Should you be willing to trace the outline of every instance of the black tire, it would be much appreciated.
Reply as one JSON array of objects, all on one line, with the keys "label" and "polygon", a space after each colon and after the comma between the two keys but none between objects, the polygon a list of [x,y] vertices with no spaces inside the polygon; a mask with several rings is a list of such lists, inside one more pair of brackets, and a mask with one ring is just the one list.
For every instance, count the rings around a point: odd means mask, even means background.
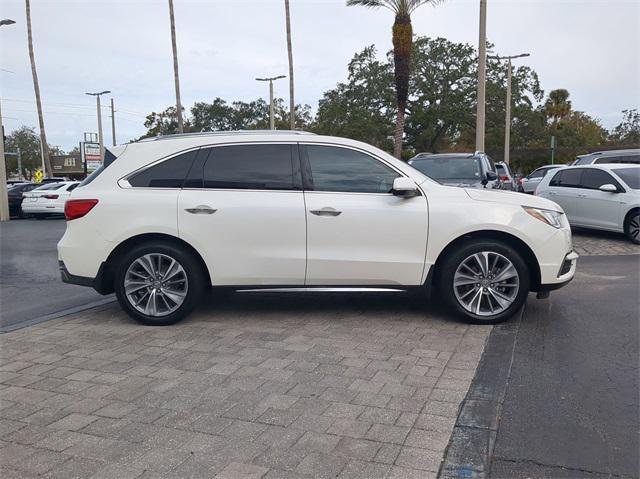
[{"label": "black tire", "polygon": [[640,209],[636,209],[627,214],[624,224],[624,230],[625,234],[629,240],[636,244],[640,244],[640,231],[637,229],[640,225]]},{"label": "black tire", "polygon": [[[477,324],[496,324],[507,320],[515,314],[525,303],[530,289],[530,275],[528,267],[520,254],[509,244],[496,240],[471,240],[460,245],[448,254],[444,259],[438,270],[437,281],[436,285],[447,306],[468,323]],[[487,252],[499,255],[511,262],[517,273],[518,287],[512,289],[514,297],[510,306],[495,314],[478,314],[465,308],[458,299],[454,286],[454,277],[460,265],[473,255],[482,252]],[[480,296],[479,302],[484,301],[486,306],[492,302],[491,306],[498,305],[495,301],[488,297],[489,293],[478,293],[486,297]],[[477,288],[481,283],[468,285],[469,289]],[[490,288],[479,288],[485,291]]]},{"label": "black tire", "polygon": [[[145,325],[158,326],[171,325],[185,318],[194,308],[198,303],[205,286],[210,281],[205,276],[202,266],[199,260],[193,253],[182,247],[169,242],[155,240],[140,244],[125,252],[118,260],[115,266],[114,287],[117,298],[121,306],[131,318]],[[175,260],[182,268],[186,276],[186,295],[181,305],[171,312],[160,316],[149,315],[138,310],[130,301],[125,291],[125,279],[130,266],[140,258],[147,254],[161,255]]]}]

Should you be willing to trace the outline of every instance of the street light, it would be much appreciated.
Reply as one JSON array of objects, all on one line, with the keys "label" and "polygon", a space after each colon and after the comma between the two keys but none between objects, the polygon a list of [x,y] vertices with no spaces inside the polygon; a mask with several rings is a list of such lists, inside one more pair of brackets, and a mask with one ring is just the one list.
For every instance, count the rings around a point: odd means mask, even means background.
[{"label": "street light", "polygon": [[111,93],[111,91],[101,91],[103,92],[90,93],[86,93],[86,95],[95,96],[97,101],[97,107],[98,129],[99,144],[100,150],[100,156],[102,162],[104,158],[104,148],[103,133],[101,111],[101,106],[100,97],[101,95]]},{"label": "street light", "polygon": [[[8,199],[6,179],[5,153],[4,150],[4,131],[2,123],[1,105],[0,108],[0,134],[3,136],[0,139],[0,221],[8,221],[10,217],[8,205]],[[15,21],[8,19],[0,20],[0,26],[15,24]]]},{"label": "street light", "polygon": [[527,53],[509,56],[501,56],[497,55],[488,57],[499,61],[507,59],[508,61],[507,89],[506,98],[506,111],[505,134],[504,157],[505,164],[509,164],[510,156],[510,138],[511,116],[511,93],[512,71],[512,60],[514,59],[531,56]]},{"label": "street light", "polygon": [[280,76],[265,78],[256,78],[257,81],[269,81],[270,103],[270,129],[273,130],[275,129],[274,112],[274,98],[273,81],[280,79],[286,78],[286,75],[278,75]]}]

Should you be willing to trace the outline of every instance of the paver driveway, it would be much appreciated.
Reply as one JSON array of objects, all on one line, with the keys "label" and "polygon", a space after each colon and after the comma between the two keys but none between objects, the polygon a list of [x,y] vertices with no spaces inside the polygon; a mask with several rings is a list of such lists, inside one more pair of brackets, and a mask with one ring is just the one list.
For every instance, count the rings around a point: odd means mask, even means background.
[{"label": "paver driveway", "polygon": [[144,327],[129,321],[116,305],[82,313],[2,335],[0,367],[0,475],[4,477],[109,477],[121,479],[137,477],[260,478],[296,477],[435,478],[461,402],[472,379],[490,327],[464,325],[443,314],[423,307],[421,298],[404,294],[296,296],[237,294],[222,300],[213,298],[186,322],[165,328]]}]

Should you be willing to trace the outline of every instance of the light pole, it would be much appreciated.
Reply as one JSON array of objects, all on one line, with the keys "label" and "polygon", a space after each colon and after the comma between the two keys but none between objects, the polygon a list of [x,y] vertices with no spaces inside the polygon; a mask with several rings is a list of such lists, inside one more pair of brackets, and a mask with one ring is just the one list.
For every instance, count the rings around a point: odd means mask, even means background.
[{"label": "light pole", "polygon": [[[8,221],[10,218],[9,214],[7,190],[6,177],[5,155],[4,148],[4,130],[2,122],[1,104],[0,107],[0,134],[3,136],[0,139],[0,221]],[[15,21],[8,19],[0,20],[0,26],[10,25],[15,23]]]},{"label": "light pole", "polygon": [[116,147],[116,140],[115,119],[115,115],[114,102],[112,97],[110,100],[111,113],[111,117],[112,137],[112,145]]},{"label": "light pole", "polygon": [[485,141],[485,112],[486,90],[486,28],[487,0],[480,0],[479,38],[478,82],[477,99],[476,139],[476,151],[484,151]]},{"label": "light pole", "polygon": [[275,131],[274,108],[274,96],[273,81],[280,79],[286,78],[286,75],[278,75],[280,76],[265,78],[256,78],[257,81],[269,81],[270,105],[270,129]]},{"label": "light pole", "polygon": [[91,93],[86,93],[86,95],[95,96],[97,101],[97,109],[98,129],[98,133],[100,149],[100,153],[101,161],[105,160],[104,159],[104,144],[102,123],[101,108],[101,103],[100,99],[101,95],[111,93],[110,91],[101,91],[103,92]]},{"label": "light pole", "polygon": [[512,72],[512,60],[518,58],[527,57],[531,55],[528,53],[523,53],[523,54],[508,56],[491,56],[488,58],[493,58],[499,61],[504,59],[508,60],[507,88],[506,99],[506,108],[505,131],[504,160],[506,164],[509,164],[510,158],[510,138],[511,116],[511,94]]},{"label": "light pole", "polygon": [[288,56],[289,72],[290,106],[290,129],[295,131],[295,110],[294,87],[293,55],[292,50],[291,25],[290,18],[290,9],[289,0],[285,0],[285,13],[287,44]]}]

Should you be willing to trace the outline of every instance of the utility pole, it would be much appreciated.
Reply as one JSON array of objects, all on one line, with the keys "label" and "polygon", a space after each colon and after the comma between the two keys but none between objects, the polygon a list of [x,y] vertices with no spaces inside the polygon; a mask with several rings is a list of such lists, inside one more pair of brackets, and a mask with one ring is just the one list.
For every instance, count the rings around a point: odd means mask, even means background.
[{"label": "utility pole", "polygon": [[509,164],[510,158],[510,139],[511,117],[511,95],[512,73],[512,60],[518,58],[526,57],[530,56],[529,52],[517,55],[509,56],[491,56],[488,58],[494,58],[499,61],[504,59],[508,60],[507,86],[506,101],[505,137],[504,152],[504,160],[506,164]]},{"label": "utility pole", "polygon": [[112,97],[110,100],[111,113],[111,117],[112,137],[112,145],[116,147],[116,139],[115,120],[115,116],[114,101]]},{"label": "utility pole", "polygon": [[28,43],[28,48],[32,73],[32,77],[34,86],[34,90],[38,115],[40,134],[40,143],[43,172],[48,177],[53,177],[53,171],[50,162],[48,145],[46,136],[41,101],[39,83],[36,69],[31,22],[30,0],[25,0]]},{"label": "utility pole", "polygon": [[[8,205],[8,201],[6,177],[5,152],[4,151],[4,129],[2,119],[1,104],[0,107],[0,134],[3,136],[0,139],[0,222],[8,221],[10,218]],[[10,25],[15,23],[15,21],[8,19],[0,20],[0,26]]]},{"label": "utility pole", "polygon": [[293,57],[292,48],[291,24],[290,21],[290,9],[289,0],[285,0],[286,29],[288,57],[289,71],[290,107],[290,129],[295,131],[295,110],[294,87]]},{"label": "utility pole", "polygon": [[173,55],[174,77],[176,100],[176,113],[178,125],[178,132],[183,134],[184,130],[183,125],[182,108],[180,94],[180,90],[178,66],[177,49],[174,13],[173,0],[169,0],[170,25],[171,31],[172,49]]},{"label": "utility pole", "polygon": [[487,0],[480,0],[479,40],[478,78],[477,103],[476,136],[476,151],[484,151],[485,141],[485,120],[486,86],[486,28]]},{"label": "utility pole", "polygon": [[1,104],[0,106],[0,128],[2,136],[0,143],[0,221],[4,222],[10,220],[8,204],[8,198],[6,178],[5,153],[4,148],[4,129],[2,126],[2,121]]},{"label": "utility pole", "polygon": [[103,92],[91,93],[86,93],[86,95],[92,96],[96,97],[97,114],[98,126],[98,137],[100,148],[100,153],[101,161],[104,161],[104,143],[102,122],[101,107],[101,101],[100,99],[101,95],[111,93],[110,91],[101,91]]},{"label": "utility pole", "polygon": [[270,104],[269,109],[270,107],[270,129],[275,130],[274,106],[274,96],[273,81],[287,77],[283,75],[278,75],[280,76],[265,78],[256,78],[257,81],[269,81]]}]

